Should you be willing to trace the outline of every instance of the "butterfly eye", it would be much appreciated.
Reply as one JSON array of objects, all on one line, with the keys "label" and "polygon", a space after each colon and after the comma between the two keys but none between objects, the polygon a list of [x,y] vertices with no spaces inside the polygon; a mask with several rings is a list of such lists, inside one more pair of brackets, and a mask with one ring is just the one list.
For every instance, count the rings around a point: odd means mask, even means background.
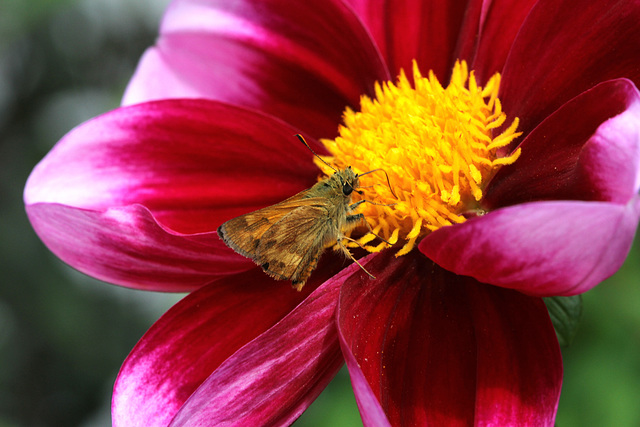
[{"label": "butterfly eye", "polygon": [[353,191],[354,190],[352,186],[348,183],[344,183],[343,186],[342,190],[344,195],[346,196],[350,195]]}]

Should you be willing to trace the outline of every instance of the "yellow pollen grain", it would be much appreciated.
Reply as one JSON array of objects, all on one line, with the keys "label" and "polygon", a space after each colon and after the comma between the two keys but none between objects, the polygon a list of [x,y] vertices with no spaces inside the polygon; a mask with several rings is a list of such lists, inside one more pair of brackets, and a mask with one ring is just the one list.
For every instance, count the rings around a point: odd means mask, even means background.
[{"label": "yellow pollen grain", "polygon": [[[520,148],[505,155],[501,155],[520,133],[516,131],[518,124],[517,117],[500,134],[495,133],[507,120],[498,96],[501,75],[495,73],[482,88],[464,61],[456,62],[449,85],[444,88],[431,70],[424,78],[414,60],[412,72],[413,85],[402,70],[396,83],[386,82],[375,85],[375,98],[361,97],[360,112],[347,108],[343,116],[344,125],[339,128],[339,135],[336,139],[322,141],[332,155],[323,158],[337,168],[351,166],[358,174],[379,168],[387,172],[393,193],[390,188],[384,172],[375,172],[359,178],[362,195],[354,194],[353,202],[362,199],[376,203],[363,203],[357,211],[363,213],[372,232],[394,245],[401,245],[396,256],[410,252],[421,238],[441,227],[464,222],[466,213],[478,212],[485,187],[501,166],[514,163],[520,155]],[[389,246],[370,232],[361,237],[358,242],[372,253]],[[328,175],[334,171],[317,159],[316,164]]]}]

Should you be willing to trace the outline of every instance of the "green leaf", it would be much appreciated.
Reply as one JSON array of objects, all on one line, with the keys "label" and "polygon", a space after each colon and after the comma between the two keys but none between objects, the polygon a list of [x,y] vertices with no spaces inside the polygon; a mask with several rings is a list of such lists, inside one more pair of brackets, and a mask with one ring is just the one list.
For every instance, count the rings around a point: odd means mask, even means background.
[{"label": "green leaf", "polygon": [[582,299],[581,295],[567,297],[553,297],[543,298],[546,305],[557,336],[560,346],[569,346],[575,337],[580,322],[582,317]]}]

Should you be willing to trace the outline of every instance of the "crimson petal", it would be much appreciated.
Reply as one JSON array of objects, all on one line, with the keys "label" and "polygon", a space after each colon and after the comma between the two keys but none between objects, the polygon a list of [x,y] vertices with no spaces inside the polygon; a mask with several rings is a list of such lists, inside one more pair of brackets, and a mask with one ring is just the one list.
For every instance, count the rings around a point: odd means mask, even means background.
[{"label": "crimson petal", "polygon": [[184,405],[171,423],[171,427],[199,425],[289,425],[307,408],[335,375],[343,363],[334,320],[335,309],[338,299],[338,293],[343,280],[359,267],[353,264],[323,284],[281,321],[235,353],[213,372]]},{"label": "crimson petal", "polygon": [[516,38],[504,68],[501,90],[501,98],[504,109],[510,117],[520,117],[520,129],[527,134],[545,118],[570,99],[601,82],[612,79],[624,77],[631,79],[637,86],[640,82],[640,9],[638,3],[625,0],[603,0],[595,3],[589,0],[575,1],[540,0],[532,9]]},{"label": "crimson petal", "polygon": [[[457,276],[440,268],[415,251],[397,259],[389,250],[372,259],[366,267],[379,279],[371,281],[359,274],[346,280],[341,291],[338,309],[338,325],[341,343],[352,378],[357,399],[366,425],[424,425],[511,425],[552,426],[559,398],[562,376],[561,356],[554,331],[544,305],[540,299],[479,283],[468,277]],[[380,411],[369,417],[371,407],[375,403],[385,411],[389,421],[381,418]]]},{"label": "crimson petal", "polygon": [[[502,71],[514,40],[519,31],[522,24],[537,0],[521,0],[517,1],[507,0],[494,0],[492,1],[473,1],[471,7],[480,7],[481,11],[479,17],[468,12],[466,22],[470,16],[476,21],[474,26],[467,24],[469,28],[462,36],[461,49],[465,47],[465,40],[468,40],[467,44],[474,43],[474,55],[469,62],[479,82],[486,82],[494,73]],[[463,51],[458,56],[462,58],[469,58]]]},{"label": "crimson petal", "polygon": [[532,131],[520,145],[523,153],[514,164],[502,167],[487,187],[486,194],[482,202],[484,207],[489,210],[520,203],[541,200],[584,200],[607,201],[625,204],[638,192],[640,168],[640,94],[632,82],[624,78],[605,82],[581,94],[562,106]]},{"label": "crimson petal", "polygon": [[[309,335],[323,331],[331,329],[330,322],[321,316],[330,316],[330,298],[331,286],[326,286],[314,296],[307,298],[314,289],[336,271],[335,261],[320,266],[301,293],[294,290],[286,282],[275,282],[257,268],[236,276],[217,281],[186,296],[157,321],[141,339],[123,364],[114,388],[112,411],[115,426],[167,426],[198,387],[222,364],[237,350],[271,328],[306,298],[306,302],[296,312],[309,317],[309,323],[304,323],[304,319],[295,318],[309,328]],[[287,340],[289,328],[268,332],[276,341],[267,343],[282,353],[282,340]],[[333,354],[327,341],[327,361],[332,359],[336,372],[341,364],[337,342]],[[323,306],[314,314],[319,303]]]},{"label": "crimson petal", "polygon": [[468,0],[437,2],[439,1],[387,0],[347,0],[362,20],[373,37],[385,58],[393,76],[397,76],[401,68],[410,72],[414,58],[423,70],[433,70],[441,81],[448,81],[452,66],[455,60],[455,49],[460,29],[467,7]]},{"label": "crimson petal", "polygon": [[314,136],[334,137],[345,105],[357,106],[361,93],[373,94],[373,81],[389,79],[386,68],[367,33],[351,10],[338,0],[311,2],[271,0],[253,1],[205,1],[179,0],[173,2],[165,15],[157,44],[145,53],[124,97],[125,104],[164,98],[202,97],[254,108],[283,119]]}]

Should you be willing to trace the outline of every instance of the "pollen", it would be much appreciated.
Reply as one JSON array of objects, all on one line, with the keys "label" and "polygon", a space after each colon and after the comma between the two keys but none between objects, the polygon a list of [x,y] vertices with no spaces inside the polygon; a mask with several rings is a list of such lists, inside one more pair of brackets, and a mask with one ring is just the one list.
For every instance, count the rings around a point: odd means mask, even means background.
[{"label": "pollen", "polygon": [[[391,245],[398,247],[397,256],[406,254],[427,234],[442,227],[462,223],[471,215],[482,214],[481,202],[485,187],[501,166],[514,163],[520,155],[520,149],[508,151],[509,144],[521,134],[517,132],[518,118],[513,119],[509,126],[503,126],[507,120],[498,97],[500,74],[494,74],[482,88],[463,60],[455,63],[449,85],[444,88],[431,70],[424,78],[414,60],[413,67],[413,85],[402,70],[396,83],[386,82],[375,85],[375,99],[361,96],[360,112],[347,108],[336,139],[322,141],[331,154],[323,159],[339,168],[350,166],[359,174],[376,169],[382,170],[360,177],[360,194],[354,193],[353,202],[363,199],[367,201],[359,206],[358,212],[363,214],[369,226],[357,243],[371,252],[377,252]],[[317,159],[316,164],[328,175],[334,171]]]}]

